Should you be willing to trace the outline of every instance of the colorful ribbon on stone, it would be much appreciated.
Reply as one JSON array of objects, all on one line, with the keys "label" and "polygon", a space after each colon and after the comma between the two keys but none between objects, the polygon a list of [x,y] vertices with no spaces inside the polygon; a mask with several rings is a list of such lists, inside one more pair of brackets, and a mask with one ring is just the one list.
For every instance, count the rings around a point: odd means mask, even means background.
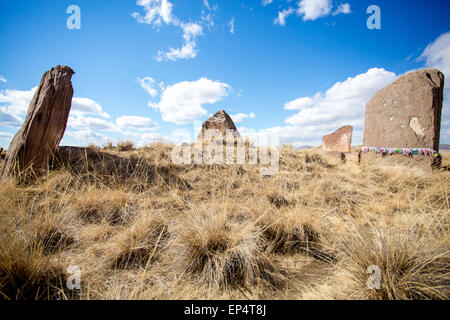
[{"label": "colorful ribbon on stone", "polygon": [[429,148],[395,148],[373,147],[367,147],[363,146],[362,149],[362,153],[373,152],[377,154],[381,154],[382,156],[393,155],[400,154],[398,155],[411,156],[417,155],[428,156],[433,156],[433,165],[441,166],[442,157],[440,153],[439,153],[433,149]]},{"label": "colorful ribbon on stone", "polygon": [[432,149],[428,148],[394,148],[374,147],[363,147],[362,150],[363,153],[372,152],[374,152],[383,156],[399,154],[407,156],[419,155],[436,157],[439,153]]}]

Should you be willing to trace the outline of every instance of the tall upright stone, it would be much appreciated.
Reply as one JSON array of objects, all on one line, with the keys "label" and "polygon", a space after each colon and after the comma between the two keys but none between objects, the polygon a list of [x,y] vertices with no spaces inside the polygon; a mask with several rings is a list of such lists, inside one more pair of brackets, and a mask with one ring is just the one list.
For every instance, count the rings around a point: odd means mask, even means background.
[{"label": "tall upright stone", "polygon": [[202,129],[197,139],[209,138],[208,130],[217,130],[221,136],[225,139],[227,130],[231,131],[235,137],[241,137],[232,119],[224,110],[220,110],[202,124]]},{"label": "tall upright stone", "polygon": [[70,67],[59,65],[44,73],[34,96],[31,101],[24,123],[13,139],[7,152],[2,172],[2,177],[8,176],[13,174],[18,170],[23,170],[31,168],[37,173],[42,169],[46,168],[50,156],[54,153],[60,142],[64,134],[69,116],[73,94],[73,90],[71,79],[74,72]]},{"label": "tall upright stone", "polygon": [[438,69],[424,69],[404,75],[391,84],[377,92],[367,104],[365,119],[363,158],[374,150],[383,156],[388,154],[398,157],[398,153],[413,155],[417,153],[418,157],[413,161],[431,159],[432,157],[426,158],[430,150],[439,151],[439,144],[444,82],[444,76]]},{"label": "tall upright stone", "polygon": [[440,126],[444,83],[444,76],[438,69],[423,69],[403,76],[390,85],[378,91],[368,103],[366,108],[364,138],[363,146],[394,148],[429,148],[439,151]]}]

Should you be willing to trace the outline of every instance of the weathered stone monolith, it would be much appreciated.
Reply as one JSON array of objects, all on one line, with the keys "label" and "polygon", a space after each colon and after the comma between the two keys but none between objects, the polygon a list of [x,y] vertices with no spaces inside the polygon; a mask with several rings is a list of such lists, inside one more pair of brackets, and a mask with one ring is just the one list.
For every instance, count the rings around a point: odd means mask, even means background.
[{"label": "weathered stone monolith", "polygon": [[24,123],[13,139],[7,152],[2,172],[2,177],[9,176],[26,169],[32,168],[36,174],[41,170],[46,168],[50,157],[54,152],[58,146],[64,134],[69,116],[73,94],[73,90],[71,79],[74,72],[71,68],[59,65],[44,73],[34,96],[31,101]]},{"label": "weathered stone monolith", "polygon": [[390,85],[378,91],[368,103],[366,108],[364,138],[363,146],[393,148],[430,148],[439,151],[439,140],[444,81],[444,76],[438,69],[423,69],[403,76]]},{"label": "weathered stone monolith", "polygon": [[369,101],[366,108],[364,136],[363,160],[372,160],[376,158],[388,158],[400,163],[418,165],[429,168],[433,161],[432,151],[439,152],[439,144],[444,82],[444,76],[438,69],[423,69],[402,76],[393,83],[377,92],[373,98]]}]

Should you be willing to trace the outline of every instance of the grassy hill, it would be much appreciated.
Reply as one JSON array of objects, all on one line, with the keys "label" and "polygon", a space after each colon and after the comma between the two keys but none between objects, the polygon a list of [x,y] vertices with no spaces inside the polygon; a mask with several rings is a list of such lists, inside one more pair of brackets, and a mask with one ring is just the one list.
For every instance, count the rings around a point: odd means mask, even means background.
[{"label": "grassy hill", "polygon": [[[450,153],[444,153],[443,168],[427,175],[405,167],[381,168],[365,164],[360,166],[332,163],[317,150],[299,150],[286,146],[281,149],[279,172],[272,176],[261,176],[256,165],[174,165],[171,161],[171,145],[154,144],[144,148],[132,150],[112,148],[101,150],[109,157],[91,157],[92,148],[83,161],[71,165],[55,166],[42,178],[27,184],[18,184],[11,179],[0,185],[0,296],[5,299],[427,299],[450,299],[449,215],[450,211]],[[81,268],[81,291],[71,291],[66,288],[69,265]],[[375,265],[381,272],[380,289],[368,289],[367,284]]]}]

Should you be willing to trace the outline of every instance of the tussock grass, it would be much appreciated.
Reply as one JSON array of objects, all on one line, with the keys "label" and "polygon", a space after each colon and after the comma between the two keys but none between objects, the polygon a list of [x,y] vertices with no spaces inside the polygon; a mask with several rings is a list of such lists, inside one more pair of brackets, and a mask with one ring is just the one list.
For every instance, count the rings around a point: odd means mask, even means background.
[{"label": "tussock grass", "polygon": [[[356,288],[361,288],[368,299],[449,299],[450,290],[449,286],[450,276],[450,251],[447,243],[442,241],[446,235],[441,232],[436,233],[427,230],[421,232],[414,225],[407,234],[401,233],[395,228],[380,227],[375,225],[368,230],[357,230],[344,248],[344,256],[342,266],[349,274],[348,285],[354,284]],[[367,290],[367,268],[372,265],[379,267],[381,272],[380,290]]]},{"label": "tussock grass", "polygon": [[320,246],[319,241],[320,243],[321,232],[317,228],[321,228],[319,224],[313,223],[318,221],[317,217],[307,215],[308,213],[293,209],[295,210],[291,210],[278,212],[274,212],[268,217],[264,217],[266,221],[263,227],[263,236],[266,240],[267,245],[266,249],[270,252],[286,255],[302,252],[306,253]]},{"label": "tussock grass", "polygon": [[[0,184],[0,295],[2,299],[205,299],[449,299],[449,270],[450,156],[444,153],[443,168],[427,175],[408,167],[353,166],[332,161],[318,150],[296,150],[290,146],[281,147],[279,172],[272,176],[261,176],[258,165],[174,165],[171,160],[172,145],[155,143],[136,150],[135,146],[95,148],[61,148],[43,175],[25,172],[16,179],[8,178]],[[81,268],[81,293],[66,289],[67,268],[74,265]],[[377,266],[381,273],[381,289],[367,289],[367,281],[371,275],[366,271],[369,266]]]},{"label": "tussock grass", "polygon": [[54,262],[49,258],[44,256],[40,247],[30,248],[25,248],[26,244],[10,239],[8,244],[3,236],[0,246],[0,295],[3,300],[41,300],[62,299],[66,297],[65,292],[65,282],[66,276],[61,265]]},{"label": "tussock grass", "polygon": [[103,148],[108,150],[112,150],[114,148],[112,142],[111,143],[110,141],[106,143]]},{"label": "tussock grass", "polygon": [[206,208],[199,210],[193,207],[178,224],[173,231],[174,236],[169,253],[173,258],[171,269],[182,274],[190,275],[213,287],[221,287],[231,285],[240,285],[251,284],[261,275],[262,261],[260,256],[262,249],[261,239],[259,235],[260,231],[251,223],[242,224],[233,222],[228,216],[226,212],[215,212]]},{"label": "tussock grass", "polygon": [[[441,218],[435,216],[429,221],[424,221],[424,217],[405,220],[397,217],[395,223],[369,222],[365,225],[357,226],[351,225],[347,227],[349,236],[341,237],[338,251],[339,261],[335,267],[334,275],[320,286],[312,286],[304,292],[302,298],[323,299],[360,299],[383,300],[436,299],[450,299],[450,251],[448,245],[448,229],[442,227]],[[375,283],[369,279],[378,273],[379,281],[373,290]]]},{"label": "tussock grass", "polygon": [[163,220],[155,214],[147,213],[138,218],[129,228],[125,228],[117,233],[106,243],[105,254],[106,265],[112,268],[124,269],[139,268],[146,270],[151,262],[157,259],[161,249],[167,241],[167,226]]},{"label": "tussock grass", "polygon": [[78,215],[80,219],[87,223],[100,223],[105,222],[111,224],[115,224],[124,223],[130,219],[134,213],[134,209],[131,203],[131,195],[125,191],[120,189],[113,190],[89,186],[86,190],[80,191],[80,193],[71,195],[72,199],[68,199],[69,207]]},{"label": "tussock grass", "polygon": [[117,146],[120,152],[121,151],[129,151],[133,149],[134,145],[135,144],[131,141],[129,140],[125,140],[123,141],[118,143]]}]

